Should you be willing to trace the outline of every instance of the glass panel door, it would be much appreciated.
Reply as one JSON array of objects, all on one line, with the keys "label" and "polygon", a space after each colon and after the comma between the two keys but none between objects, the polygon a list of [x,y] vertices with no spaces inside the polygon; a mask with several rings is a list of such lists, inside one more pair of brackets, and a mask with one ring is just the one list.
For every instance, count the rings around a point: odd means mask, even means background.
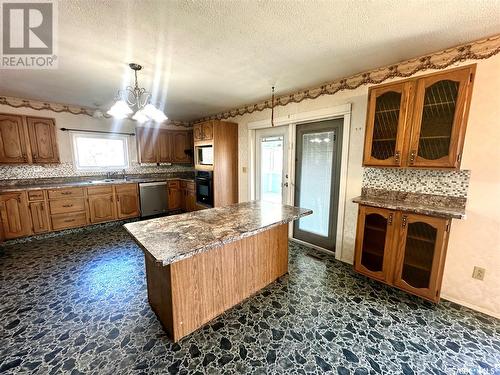
[{"label": "glass panel door", "polygon": [[404,213],[401,217],[401,227],[402,229],[400,241],[402,241],[400,251],[404,252],[397,257],[398,261],[394,283],[397,286],[413,293],[432,300],[437,300],[439,295],[437,279],[444,265],[444,261],[443,254],[446,243],[448,220],[439,218],[422,215]]},{"label": "glass panel door", "polygon": [[295,185],[295,205],[313,210],[313,214],[295,221],[294,226],[294,238],[334,251],[335,247],[336,224],[338,201],[338,192],[340,172],[342,120],[331,120],[312,124],[304,124],[297,126],[297,149]]},{"label": "glass panel door", "polygon": [[416,166],[454,167],[458,163],[457,158],[459,143],[460,133],[464,132],[463,125],[465,121],[463,117],[467,96],[470,72],[469,68],[419,79],[415,96],[414,123],[412,128],[411,145],[409,152],[409,164]]},{"label": "glass panel door", "polygon": [[407,101],[410,87],[410,82],[375,88],[370,91],[365,142],[364,165],[397,166],[401,164],[401,155],[403,143],[403,136],[406,124]]},{"label": "glass panel door", "polygon": [[361,252],[361,257],[360,264],[371,272],[382,272],[383,270],[384,253],[385,249],[388,219],[382,215],[377,213],[366,214],[365,219]]},{"label": "glass panel door", "polygon": [[287,161],[288,139],[288,127],[277,127],[269,129],[261,129],[256,131],[256,199],[278,203],[286,203],[287,199],[288,175],[287,171],[288,165]]}]

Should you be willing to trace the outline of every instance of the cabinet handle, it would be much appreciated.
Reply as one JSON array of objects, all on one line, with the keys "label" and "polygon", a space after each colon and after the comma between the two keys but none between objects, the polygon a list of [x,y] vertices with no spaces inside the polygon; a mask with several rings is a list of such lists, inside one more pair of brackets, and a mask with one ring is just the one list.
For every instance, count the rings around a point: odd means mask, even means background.
[{"label": "cabinet handle", "polygon": [[413,165],[415,161],[416,157],[416,150],[411,150],[410,154],[409,163]]},{"label": "cabinet handle", "polygon": [[408,219],[407,215],[403,215],[402,218],[402,228],[405,228],[407,224],[407,217]]},{"label": "cabinet handle", "polygon": [[396,164],[400,165],[401,160],[400,158],[401,154],[400,156],[400,151],[396,151],[394,155],[394,157]]},{"label": "cabinet handle", "polygon": [[65,204],[67,205],[62,205],[62,207],[69,208],[69,207],[73,207],[73,204]]},{"label": "cabinet handle", "polygon": [[17,198],[18,203],[21,203],[21,198],[19,195]]},{"label": "cabinet handle", "polygon": [[393,213],[390,213],[388,219],[388,225],[392,225],[393,221]]},{"label": "cabinet handle", "polygon": [[73,222],[76,220],[74,219],[66,219],[68,220],[64,220],[64,222],[68,223]]},{"label": "cabinet handle", "polygon": [[62,195],[70,195],[73,193],[68,191],[66,192],[61,192]]}]

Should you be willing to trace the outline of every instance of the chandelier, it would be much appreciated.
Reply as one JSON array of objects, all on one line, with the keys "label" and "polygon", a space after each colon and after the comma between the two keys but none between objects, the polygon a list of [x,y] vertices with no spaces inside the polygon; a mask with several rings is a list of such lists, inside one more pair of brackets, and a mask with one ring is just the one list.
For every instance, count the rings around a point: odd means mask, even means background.
[{"label": "chandelier", "polygon": [[144,88],[140,88],[138,84],[137,72],[143,69],[141,65],[134,63],[130,63],[129,66],[134,72],[135,78],[135,86],[128,86],[123,90],[119,90],[117,94],[116,101],[106,113],[118,119],[125,119],[133,114],[132,119],[142,123],[153,120],[158,123],[164,122],[168,118],[165,114],[150,103],[152,95]]}]

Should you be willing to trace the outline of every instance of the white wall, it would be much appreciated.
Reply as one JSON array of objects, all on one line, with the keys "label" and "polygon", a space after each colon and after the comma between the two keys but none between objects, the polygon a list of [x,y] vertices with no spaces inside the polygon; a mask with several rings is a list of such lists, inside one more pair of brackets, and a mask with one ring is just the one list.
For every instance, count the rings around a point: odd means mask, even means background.
[{"label": "white wall", "polygon": [[[478,62],[477,75],[474,87],[462,164],[462,169],[472,169],[468,205],[468,219],[463,221],[454,220],[451,231],[442,292],[443,297],[491,314],[496,316],[500,316],[500,160],[499,156],[500,132],[500,104],[498,92],[500,88],[500,55],[492,58]],[[342,260],[351,263],[353,259],[357,211],[357,205],[352,203],[351,199],[360,194],[362,182],[362,158],[368,90],[368,86],[364,86],[352,91],[343,91],[331,96],[322,96],[314,100],[307,100],[275,109],[275,116],[279,117],[348,103],[352,104],[351,130],[349,146],[346,202],[344,229],[344,247],[342,251]],[[270,110],[227,119],[239,123],[239,200],[244,201],[249,199],[248,183],[250,162],[248,158],[248,123],[270,118]],[[473,265],[485,266],[486,270],[485,281],[479,281],[471,278]]]}]

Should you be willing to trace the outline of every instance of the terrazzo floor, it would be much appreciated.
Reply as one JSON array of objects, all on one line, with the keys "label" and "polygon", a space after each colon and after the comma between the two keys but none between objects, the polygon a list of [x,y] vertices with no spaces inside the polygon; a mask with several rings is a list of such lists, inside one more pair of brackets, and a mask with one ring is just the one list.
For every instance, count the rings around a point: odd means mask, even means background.
[{"label": "terrazzo floor", "polygon": [[352,374],[500,374],[500,321],[445,301],[437,306],[374,282],[354,273],[349,265],[335,261],[332,257],[291,243],[289,274],[175,345],[166,337],[147,301],[143,254],[120,226],[110,226],[0,248],[0,373],[79,374],[153,374],[157,373],[186,374],[314,374],[327,373]]}]

